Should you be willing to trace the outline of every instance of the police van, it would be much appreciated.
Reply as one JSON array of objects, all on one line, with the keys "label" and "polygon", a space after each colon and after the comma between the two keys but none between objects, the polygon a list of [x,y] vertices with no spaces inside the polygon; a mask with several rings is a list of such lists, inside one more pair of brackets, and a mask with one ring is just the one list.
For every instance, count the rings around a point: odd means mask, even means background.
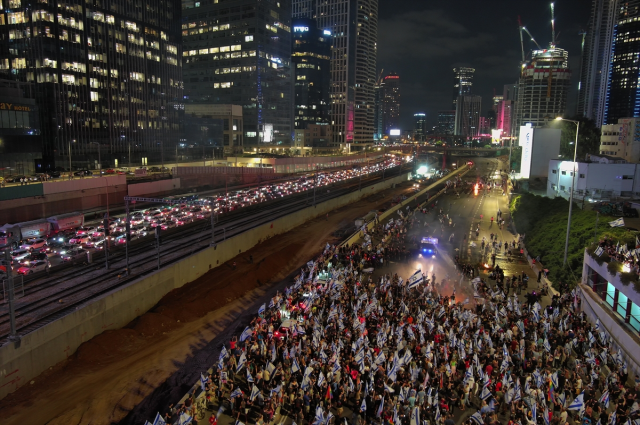
[{"label": "police van", "polygon": [[438,239],[431,237],[423,237],[419,245],[419,257],[424,258],[435,258],[438,254],[438,248],[437,250],[438,243]]}]

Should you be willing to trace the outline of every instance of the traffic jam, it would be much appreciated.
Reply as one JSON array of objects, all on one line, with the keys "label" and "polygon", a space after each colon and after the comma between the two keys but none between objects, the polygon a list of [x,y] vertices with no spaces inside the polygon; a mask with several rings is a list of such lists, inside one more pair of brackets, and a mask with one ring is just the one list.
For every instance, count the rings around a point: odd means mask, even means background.
[{"label": "traffic jam", "polygon": [[[50,268],[71,262],[83,262],[88,260],[87,254],[122,247],[127,243],[125,216],[114,216],[92,223],[85,223],[83,213],[70,213],[22,223],[3,225],[0,229],[0,247],[11,247],[10,255],[11,269],[14,275],[30,275],[40,272],[48,272]],[[363,176],[397,166],[402,162],[400,158],[390,157],[386,161],[361,167],[330,172],[320,172],[303,176],[295,180],[273,184],[266,184],[256,187],[208,196],[201,197],[195,194],[165,198],[170,204],[130,212],[130,242],[152,236],[158,226],[162,231],[179,227],[192,222],[210,219],[212,213],[220,215],[246,207],[311,190]],[[0,280],[6,277],[8,262],[7,258],[0,258]]]}]

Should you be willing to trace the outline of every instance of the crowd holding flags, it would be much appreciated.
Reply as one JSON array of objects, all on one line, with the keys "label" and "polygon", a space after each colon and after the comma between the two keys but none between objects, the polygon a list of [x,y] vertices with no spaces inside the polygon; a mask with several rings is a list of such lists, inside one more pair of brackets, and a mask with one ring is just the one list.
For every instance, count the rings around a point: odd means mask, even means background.
[{"label": "crowd holding flags", "polygon": [[[340,262],[347,255],[339,248],[327,246],[321,256],[307,265],[294,285],[260,306],[257,318],[247,325],[234,344],[222,347],[217,363],[208,374],[201,374],[196,395],[206,398],[218,415],[229,414],[236,423],[254,423],[260,419],[266,424],[282,424],[285,415],[298,425],[374,424],[379,425],[439,425],[463,407],[468,424],[500,423],[508,416],[525,425],[525,414],[531,414],[535,423],[548,425],[564,409],[576,420],[588,414],[587,403],[596,401],[606,409],[617,404],[611,390],[626,374],[626,358],[601,323],[591,326],[584,314],[577,310],[579,291],[562,294],[550,311],[536,303],[530,305],[498,287],[487,289],[483,281],[474,281],[473,290],[484,303],[475,311],[437,292],[431,281],[418,270],[405,281],[397,276],[385,275],[374,281],[361,273],[353,260],[357,251],[349,252],[349,262]],[[568,357],[556,356],[566,347],[577,361],[571,373],[581,375],[583,383],[597,387],[576,394],[574,386],[575,379],[567,379],[564,372]],[[195,417],[194,412],[183,405],[171,416],[173,425]],[[617,417],[620,425],[640,418],[640,409],[631,410],[625,418]],[[284,334],[278,332],[283,315],[292,323],[291,332]],[[610,376],[602,376],[600,367],[605,363],[611,371]],[[164,425],[167,421],[159,414],[152,425]],[[317,279],[320,272],[326,277]]]}]

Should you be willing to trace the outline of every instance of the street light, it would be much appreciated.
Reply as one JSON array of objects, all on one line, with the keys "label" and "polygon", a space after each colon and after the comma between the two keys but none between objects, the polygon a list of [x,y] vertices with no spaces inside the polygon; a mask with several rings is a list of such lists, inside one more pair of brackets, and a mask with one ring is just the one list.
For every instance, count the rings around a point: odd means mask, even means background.
[{"label": "street light", "polygon": [[99,162],[99,175],[102,176],[101,169],[101,145],[97,142],[90,142],[90,145],[96,145],[98,146]]},{"label": "street light", "polygon": [[567,121],[576,124],[576,137],[574,145],[573,167],[572,182],[570,194],[568,220],[564,251],[563,266],[566,266],[567,262],[568,250],[569,237],[571,224],[571,220],[573,200],[573,196],[575,187],[576,165],[576,161],[578,140],[579,127],[580,121],[565,119],[561,117],[557,117],[556,120],[559,121]]}]

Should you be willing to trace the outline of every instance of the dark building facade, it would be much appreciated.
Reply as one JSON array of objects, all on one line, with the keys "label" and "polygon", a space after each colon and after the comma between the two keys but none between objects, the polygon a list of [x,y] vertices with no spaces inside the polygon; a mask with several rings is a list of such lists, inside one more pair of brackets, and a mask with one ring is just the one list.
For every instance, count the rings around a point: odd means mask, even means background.
[{"label": "dark building facade", "polygon": [[455,126],[456,110],[444,110],[438,112],[438,120],[437,131],[439,135],[454,135]]},{"label": "dark building facade", "polygon": [[185,103],[204,104],[234,104],[243,106],[244,133],[243,140],[237,140],[239,146],[252,147],[275,145],[290,146],[292,142],[293,126],[292,111],[291,50],[291,0],[229,0],[222,2],[214,0],[200,1],[184,0],[182,17],[184,59],[183,63]]},{"label": "dark building facade", "polygon": [[400,77],[395,73],[391,73],[384,77],[384,89],[383,108],[384,134],[388,136],[391,129],[399,129],[400,111]]},{"label": "dark building facade", "polygon": [[428,128],[426,118],[426,113],[414,113],[414,140],[419,141],[424,141],[426,136],[428,132]]},{"label": "dark building facade", "polygon": [[308,124],[330,124],[330,108],[331,104],[330,89],[331,31],[319,29],[313,19],[293,19],[292,24],[293,31],[292,36],[293,45],[292,50],[292,62],[294,86],[294,124],[296,129],[305,129]]},{"label": "dark building facade", "polygon": [[454,68],[453,98],[452,109],[456,110],[456,107],[458,96],[463,96],[472,94],[473,79],[475,71],[475,68],[465,67],[460,67],[458,68]]},{"label": "dark building facade", "polygon": [[161,148],[170,149],[178,140],[179,124],[178,113],[182,92],[180,33],[180,2],[176,0],[154,0],[136,4],[123,0],[104,1],[100,0],[73,1],[61,3],[50,0],[42,0],[35,3],[17,0],[6,5],[0,16],[0,35],[4,41],[0,46],[0,77],[34,84],[34,99],[39,111],[45,168],[51,168],[56,157],[62,165],[68,167],[67,157],[71,157],[74,166],[85,167],[97,160],[100,149],[104,165],[115,165],[115,159],[131,162],[130,152],[138,156],[161,156]]},{"label": "dark building facade", "polygon": [[619,118],[640,116],[640,99],[638,79],[640,75],[637,59],[640,52],[640,0],[630,0],[620,3],[614,37],[612,59],[610,67],[610,77],[607,89],[607,96],[605,110],[605,124],[616,124]]}]

